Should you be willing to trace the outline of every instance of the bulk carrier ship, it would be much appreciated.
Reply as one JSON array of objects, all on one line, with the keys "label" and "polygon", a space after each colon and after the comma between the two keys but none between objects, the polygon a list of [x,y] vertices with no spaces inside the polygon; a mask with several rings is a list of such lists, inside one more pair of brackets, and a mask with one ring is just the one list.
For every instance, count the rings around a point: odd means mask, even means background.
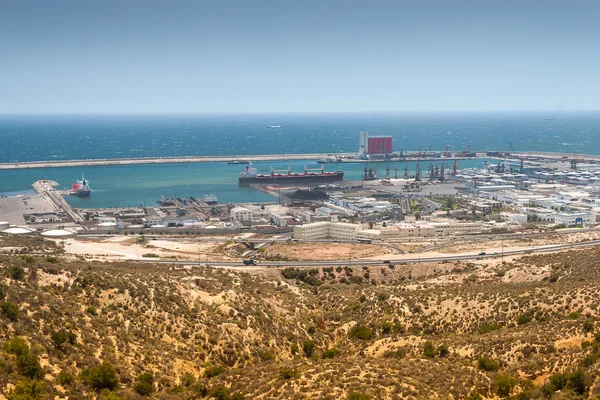
[{"label": "bulk carrier ship", "polygon": [[256,168],[249,166],[240,174],[238,180],[239,186],[246,186],[252,184],[269,184],[273,183],[290,184],[302,184],[310,182],[319,182],[342,181],[344,173],[343,171],[325,172],[323,167],[316,169],[317,172],[311,172],[305,165],[303,174],[296,173],[292,173],[290,168],[286,171],[277,171],[271,168],[271,174],[258,174]]}]

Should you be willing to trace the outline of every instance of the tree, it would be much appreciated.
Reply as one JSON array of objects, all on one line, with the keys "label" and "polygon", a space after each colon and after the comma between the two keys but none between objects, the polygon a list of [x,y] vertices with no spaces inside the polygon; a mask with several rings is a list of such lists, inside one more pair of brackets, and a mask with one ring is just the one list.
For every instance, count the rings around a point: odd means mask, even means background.
[{"label": "tree", "polygon": [[426,341],[423,346],[423,355],[428,358],[434,358],[436,355],[436,351],[434,346],[432,342],[428,341]]},{"label": "tree", "polygon": [[154,389],[154,379],[152,374],[146,373],[142,373],[137,377],[134,389],[139,395],[144,396],[148,396],[153,393]]},{"label": "tree", "polygon": [[230,400],[230,392],[228,388],[224,386],[217,386],[212,390],[210,395],[218,400]]},{"label": "tree", "polygon": [[55,348],[59,350],[63,350],[64,343],[74,344],[77,336],[73,332],[62,329],[58,331],[51,331],[51,338]]},{"label": "tree", "polygon": [[113,390],[117,388],[118,384],[118,379],[117,374],[111,363],[105,361],[98,366],[85,369],[82,371],[80,377],[83,382],[87,384],[93,389],[97,391],[100,391],[104,389]]},{"label": "tree", "polygon": [[27,377],[31,379],[38,379],[43,378],[44,372],[36,356],[29,353],[17,356],[17,368],[20,374]]},{"label": "tree", "polygon": [[36,400],[44,398],[45,383],[40,381],[19,381],[16,385],[13,391],[10,392],[7,397],[7,400]]},{"label": "tree", "polygon": [[11,302],[0,302],[0,311],[4,314],[6,318],[13,322],[17,320],[19,316],[19,309],[17,305]]},{"label": "tree", "polygon": [[304,352],[307,357],[311,357],[314,353],[314,351],[316,347],[315,342],[312,340],[306,340],[305,342],[304,340],[302,347]]},{"label": "tree", "polygon": [[8,277],[9,277],[14,280],[21,280],[25,277],[25,273],[24,269],[20,266],[15,265],[10,267],[7,272]]},{"label": "tree", "polygon": [[364,325],[354,325],[356,326],[352,327],[349,333],[349,338],[355,338],[363,340],[369,340],[373,337],[373,333],[371,329]]},{"label": "tree", "polygon": [[484,356],[480,356],[478,360],[478,368],[481,370],[489,372],[493,371],[497,371],[499,369],[499,365],[498,362]]},{"label": "tree", "polygon": [[30,349],[28,345],[24,339],[20,337],[14,337],[14,338],[4,343],[3,348],[9,353],[19,356],[29,354]]}]

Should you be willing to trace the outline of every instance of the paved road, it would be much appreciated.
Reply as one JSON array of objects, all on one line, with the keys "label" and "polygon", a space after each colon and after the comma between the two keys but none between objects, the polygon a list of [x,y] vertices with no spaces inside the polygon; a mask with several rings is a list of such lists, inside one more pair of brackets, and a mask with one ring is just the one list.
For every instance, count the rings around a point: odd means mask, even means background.
[{"label": "paved road", "polygon": [[[381,260],[351,260],[346,259],[342,260],[304,261],[268,262],[263,262],[257,265],[264,267],[304,267],[327,266],[339,266],[354,265],[359,266],[376,265],[380,265],[384,262]],[[471,260],[493,258],[497,258],[503,256],[500,254],[488,254],[484,255],[472,254],[454,255],[449,256],[393,259],[387,260],[392,264],[410,264],[432,262]],[[584,247],[600,246],[600,240],[585,242],[547,246],[524,250],[519,250],[505,251],[502,255],[507,256],[531,253],[548,253],[563,250]],[[242,262],[231,262],[209,261],[203,262],[187,261],[155,260],[142,259],[138,260],[127,260],[134,262],[193,265],[222,266],[243,267]]]}]

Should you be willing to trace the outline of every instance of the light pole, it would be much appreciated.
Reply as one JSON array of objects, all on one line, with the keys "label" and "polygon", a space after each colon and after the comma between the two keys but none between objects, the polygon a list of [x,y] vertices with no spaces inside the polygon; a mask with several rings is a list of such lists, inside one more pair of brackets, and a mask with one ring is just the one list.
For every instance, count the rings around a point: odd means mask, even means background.
[{"label": "light pole", "polygon": [[504,259],[503,261],[504,253],[504,244],[502,240],[501,243],[502,247],[501,256],[501,261],[502,259],[501,263],[502,267],[504,264]]}]

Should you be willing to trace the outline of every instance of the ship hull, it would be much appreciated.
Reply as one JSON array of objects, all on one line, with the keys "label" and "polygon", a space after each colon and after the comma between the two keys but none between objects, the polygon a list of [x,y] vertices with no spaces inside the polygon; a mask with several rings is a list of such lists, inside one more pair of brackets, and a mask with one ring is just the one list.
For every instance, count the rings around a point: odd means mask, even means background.
[{"label": "ship hull", "polygon": [[86,191],[80,190],[81,191],[77,191],[70,193],[78,197],[89,197],[91,193],[91,191],[90,190]]},{"label": "ship hull", "polygon": [[239,177],[238,182],[240,186],[247,186],[253,184],[294,184],[315,183],[322,182],[343,181],[343,172],[341,173],[305,175],[267,175],[252,177]]}]

